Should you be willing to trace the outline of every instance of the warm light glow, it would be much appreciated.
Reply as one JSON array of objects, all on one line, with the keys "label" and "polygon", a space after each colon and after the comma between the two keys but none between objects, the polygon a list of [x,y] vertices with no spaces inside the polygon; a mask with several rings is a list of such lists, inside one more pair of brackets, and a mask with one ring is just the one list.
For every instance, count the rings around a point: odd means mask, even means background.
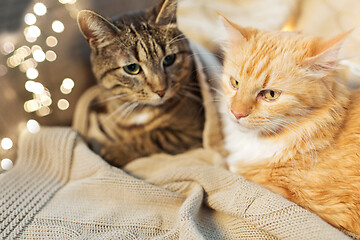
[{"label": "warm light glow", "polygon": [[41,94],[43,93],[45,89],[43,85],[40,83],[36,82],[35,85],[34,92],[33,90],[34,94]]},{"label": "warm light glow", "polygon": [[41,105],[39,101],[32,99],[33,100],[26,101],[24,104],[24,110],[29,113],[32,112],[39,110],[41,107]]},{"label": "warm light glow", "polygon": [[66,94],[64,95],[69,94],[72,92],[72,89],[67,89],[63,87],[65,86],[61,85],[60,88],[61,93]]},{"label": "warm light glow", "polygon": [[35,120],[32,119],[28,121],[27,124],[27,128],[30,133],[36,133],[40,131],[40,127],[39,123]]},{"label": "warm light glow", "polygon": [[42,62],[44,61],[46,57],[45,58],[45,53],[41,50],[35,50],[33,53],[33,57],[36,62]]},{"label": "warm light glow", "polygon": [[5,55],[7,55],[11,53],[15,50],[15,47],[13,43],[8,41],[6,42],[2,45],[1,52],[2,53]]},{"label": "warm light glow", "polygon": [[47,10],[46,6],[42,3],[39,2],[35,4],[33,8],[35,14],[39,15],[37,16],[42,16],[46,14]]},{"label": "warm light glow", "polygon": [[34,38],[36,38],[40,36],[41,35],[41,31],[40,28],[34,25],[27,27],[24,29],[24,35],[27,36]]},{"label": "warm light glow", "polygon": [[60,3],[65,4],[75,4],[77,0],[59,0]]},{"label": "warm light glow", "polygon": [[56,60],[57,56],[55,52],[50,50],[48,51],[47,51],[45,55],[47,61],[48,60],[50,62],[52,62]]},{"label": "warm light glow", "polygon": [[30,68],[26,71],[26,75],[28,79],[32,79],[32,80],[37,78],[39,74],[37,70],[34,68]]},{"label": "warm light glow", "polygon": [[24,18],[24,20],[27,25],[31,25],[35,24],[37,20],[35,15],[31,13],[27,13]]},{"label": "warm light glow", "polygon": [[281,30],[282,31],[293,31],[294,29],[294,25],[292,21],[290,21],[286,23]]},{"label": "warm light glow", "polygon": [[53,36],[49,36],[48,38],[47,36],[46,43],[49,47],[54,47],[56,46],[58,42],[57,38]]},{"label": "warm light glow", "polygon": [[59,103],[57,104],[59,109],[61,110],[65,110],[68,109],[70,104],[69,103],[66,99],[61,99],[57,102]]},{"label": "warm light glow", "polygon": [[18,55],[23,58],[25,58],[31,54],[31,49],[27,46],[23,46],[19,48],[15,51],[14,55],[15,54]]},{"label": "warm light glow", "polygon": [[74,86],[75,85],[73,80],[69,78],[65,78],[62,83],[62,86],[66,89],[72,89]]},{"label": "warm light glow", "polygon": [[42,107],[37,111],[37,115],[41,117],[43,117],[48,115],[52,112],[51,111],[49,107],[44,107],[46,106]]},{"label": "warm light glow", "polygon": [[37,50],[42,50],[42,48],[38,45],[33,45],[31,48],[31,52],[33,53]]},{"label": "warm light glow", "polygon": [[10,159],[6,158],[4,158],[3,160],[2,158],[1,164],[1,168],[4,170],[9,170],[13,167],[13,163]]},{"label": "warm light glow", "polygon": [[34,59],[30,58],[21,63],[20,68],[19,66],[20,71],[25,72],[30,68],[35,68],[37,67],[37,63]]},{"label": "warm light glow", "polygon": [[52,100],[51,97],[50,97],[46,95],[42,95],[40,98],[41,104],[46,107],[50,106],[52,104]]},{"label": "warm light glow", "polygon": [[3,138],[1,141],[1,146],[4,150],[8,150],[12,148],[13,146],[13,141],[9,138]]},{"label": "warm light glow", "polygon": [[57,20],[52,23],[52,28],[54,32],[59,33],[60,33],[64,31],[64,26],[62,22]]}]

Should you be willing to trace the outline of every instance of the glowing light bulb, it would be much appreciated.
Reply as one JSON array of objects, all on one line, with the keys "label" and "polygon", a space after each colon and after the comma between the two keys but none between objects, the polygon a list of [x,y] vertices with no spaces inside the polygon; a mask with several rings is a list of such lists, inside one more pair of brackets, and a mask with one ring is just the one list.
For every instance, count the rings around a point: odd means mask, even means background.
[{"label": "glowing light bulb", "polygon": [[36,23],[37,19],[35,15],[31,13],[27,13],[24,18],[25,23],[28,25],[32,25]]},{"label": "glowing light bulb", "polygon": [[39,16],[42,16],[46,14],[47,10],[46,6],[42,3],[39,2],[35,4],[33,8],[35,14]]},{"label": "glowing light bulb", "polygon": [[41,50],[35,50],[33,53],[33,57],[35,61],[39,62],[43,62],[46,58],[45,53]]},{"label": "glowing light bulb", "polygon": [[3,138],[1,141],[1,146],[4,150],[8,150],[12,148],[13,146],[13,141],[9,138]]},{"label": "glowing light bulb", "polygon": [[37,70],[34,68],[30,68],[26,71],[26,75],[28,79],[32,79],[32,80],[37,78],[39,74]]},{"label": "glowing light bulb", "polygon": [[35,120],[32,119],[28,121],[26,125],[27,125],[27,128],[30,133],[34,133],[34,134],[40,131],[40,127],[39,123]]},{"label": "glowing light bulb", "polygon": [[54,47],[56,46],[58,42],[57,38],[53,36],[49,36],[48,38],[47,36],[46,43],[49,47]]},{"label": "glowing light bulb", "polygon": [[69,103],[66,99],[61,99],[57,102],[59,103],[57,104],[59,109],[62,110],[66,110],[68,109],[70,104]]},{"label": "glowing light bulb", "polygon": [[3,160],[2,158],[1,164],[1,168],[5,170],[9,170],[13,167],[13,163],[10,159],[6,158],[4,158]]},{"label": "glowing light bulb", "polygon": [[52,28],[54,32],[59,33],[63,32],[65,27],[64,26],[62,22],[57,20],[52,23]]}]

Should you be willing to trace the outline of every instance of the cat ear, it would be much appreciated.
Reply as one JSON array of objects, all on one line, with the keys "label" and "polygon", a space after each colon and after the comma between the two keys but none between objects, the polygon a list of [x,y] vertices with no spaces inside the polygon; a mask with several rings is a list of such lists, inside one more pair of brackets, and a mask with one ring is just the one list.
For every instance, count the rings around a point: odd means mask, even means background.
[{"label": "cat ear", "polygon": [[91,11],[87,10],[83,10],[79,12],[77,20],[80,29],[83,35],[88,42],[91,47],[93,47],[101,43],[105,43],[112,40],[119,29],[109,21],[103,17]]},{"label": "cat ear", "polygon": [[331,39],[327,41],[322,42],[318,47],[315,52],[318,53],[314,56],[309,58],[304,61],[303,65],[308,67],[311,72],[317,74],[322,74],[325,72],[336,68],[337,64],[341,59],[339,55],[347,36],[354,30],[350,30],[350,31],[340,34]]},{"label": "cat ear", "polygon": [[242,27],[232,22],[219,13],[218,14],[221,22],[225,29],[226,35],[224,39],[224,40],[228,41],[233,44],[238,44],[249,40],[251,36],[254,32],[252,29]]},{"label": "cat ear", "polygon": [[155,20],[155,24],[163,25],[176,24],[177,1],[178,0],[163,0],[159,6],[157,6],[156,11],[157,15]]}]

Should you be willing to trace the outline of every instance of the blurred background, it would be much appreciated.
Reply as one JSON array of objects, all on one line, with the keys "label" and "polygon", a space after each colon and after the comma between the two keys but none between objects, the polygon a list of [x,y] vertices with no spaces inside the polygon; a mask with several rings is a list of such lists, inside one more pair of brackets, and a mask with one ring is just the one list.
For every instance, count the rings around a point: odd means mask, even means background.
[{"label": "blurred background", "polygon": [[[35,134],[44,126],[70,126],[74,109],[78,99],[87,88],[96,83],[91,71],[89,59],[89,48],[79,31],[76,22],[77,12],[82,9],[90,9],[108,17],[114,16],[130,10],[146,8],[156,4],[161,0],[0,0],[0,158],[2,170],[9,169],[16,158],[16,152],[19,133],[25,130]],[[360,72],[360,30],[360,0],[192,0],[179,0],[178,21],[180,27],[188,37],[214,53],[219,54],[219,43],[223,30],[218,24],[216,11],[241,25],[274,30],[298,30],[308,34],[330,37],[350,29],[355,29],[348,41],[343,54],[347,59],[343,62],[344,70],[338,73],[353,87],[358,87]]]}]

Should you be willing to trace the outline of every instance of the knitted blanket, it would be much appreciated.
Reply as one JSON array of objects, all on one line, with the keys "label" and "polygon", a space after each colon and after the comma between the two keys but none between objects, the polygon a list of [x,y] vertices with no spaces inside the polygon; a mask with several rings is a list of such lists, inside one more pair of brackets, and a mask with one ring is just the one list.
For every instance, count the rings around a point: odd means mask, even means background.
[{"label": "knitted blanket", "polygon": [[[24,132],[20,139],[17,161],[13,169],[0,175],[0,239],[190,239],[348,239],[348,237],[313,214],[277,195],[227,170],[223,166],[221,151],[221,132],[217,113],[209,86],[215,73],[207,71],[214,64],[209,55],[201,54],[197,62],[204,101],[206,120],[204,135],[204,148],[194,150],[175,156],[160,154],[132,161],[122,169],[111,166],[88,148],[77,132],[69,128],[44,128],[36,134]],[[86,129],[86,119],[75,119],[75,126]],[[86,112],[86,105],[80,104],[79,114]]]}]

